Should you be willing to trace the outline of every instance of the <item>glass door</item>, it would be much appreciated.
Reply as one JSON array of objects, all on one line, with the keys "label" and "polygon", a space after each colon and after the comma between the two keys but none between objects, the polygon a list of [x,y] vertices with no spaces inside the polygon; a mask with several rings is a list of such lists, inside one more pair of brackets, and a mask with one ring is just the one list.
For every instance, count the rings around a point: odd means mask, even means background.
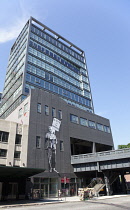
[{"label": "glass door", "polygon": [[41,198],[49,197],[49,185],[47,184],[41,184]]}]

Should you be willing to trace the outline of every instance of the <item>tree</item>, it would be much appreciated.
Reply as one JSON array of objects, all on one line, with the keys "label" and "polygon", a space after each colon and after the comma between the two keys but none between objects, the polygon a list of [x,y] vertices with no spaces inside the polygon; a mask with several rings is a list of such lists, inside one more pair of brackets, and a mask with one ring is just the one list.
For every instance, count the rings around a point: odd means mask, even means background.
[{"label": "tree", "polygon": [[118,145],[118,149],[130,148],[130,143],[126,144],[128,145]]}]

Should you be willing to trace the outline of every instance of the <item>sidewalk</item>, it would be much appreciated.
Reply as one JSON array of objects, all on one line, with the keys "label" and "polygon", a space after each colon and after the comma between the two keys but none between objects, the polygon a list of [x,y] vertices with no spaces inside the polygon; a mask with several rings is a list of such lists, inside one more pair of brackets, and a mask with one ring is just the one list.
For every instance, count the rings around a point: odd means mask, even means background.
[{"label": "sidewalk", "polygon": [[64,197],[57,199],[59,198],[51,198],[36,200],[24,200],[10,201],[0,202],[0,209],[5,208],[17,207],[28,206],[32,206],[41,205],[61,203],[68,202],[86,202],[86,201],[88,202],[94,200],[92,201],[107,199],[117,198],[119,197],[130,196],[130,194],[125,194],[127,195],[119,195],[105,196],[101,196],[92,198],[85,201],[80,201],[79,197],[78,196],[68,197]]},{"label": "sidewalk", "polygon": [[92,200],[98,200],[109,199],[114,198],[123,197],[130,196],[130,194],[120,194],[122,195],[117,195],[105,196],[101,196],[92,198]]},{"label": "sidewalk", "polygon": [[37,200],[25,200],[9,201],[0,202],[0,208],[18,207],[21,206],[29,206],[42,205],[51,204],[65,202],[71,202],[80,201],[78,196],[75,196],[71,197],[64,197],[57,199],[59,198],[49,198]]}]

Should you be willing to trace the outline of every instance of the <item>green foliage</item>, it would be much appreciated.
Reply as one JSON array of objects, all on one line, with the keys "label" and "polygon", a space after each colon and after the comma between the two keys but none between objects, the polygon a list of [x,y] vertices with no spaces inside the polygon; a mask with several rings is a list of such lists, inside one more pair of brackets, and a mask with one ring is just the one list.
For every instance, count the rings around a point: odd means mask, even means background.
[{"label": "green foliage", "polygon": [[130,148],[130,143],[126,144],[128,145],[118,145],[118,149]]}]

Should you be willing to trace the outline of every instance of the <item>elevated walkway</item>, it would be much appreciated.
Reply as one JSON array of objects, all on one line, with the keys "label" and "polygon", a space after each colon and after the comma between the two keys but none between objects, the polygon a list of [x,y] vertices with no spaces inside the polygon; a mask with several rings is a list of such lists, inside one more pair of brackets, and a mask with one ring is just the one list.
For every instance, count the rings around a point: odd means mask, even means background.
[{"label": "elevated walkway", "polygon": [[127,169],[127,171],[130,170],[130,148],[124,148],[126,149],[114,150],[106,151],[102,152],[92,153],[76,155],[71,156],[71,164],[72,164],[74,168],[74,172],[93,171],[99,171],[117,169]]}]

